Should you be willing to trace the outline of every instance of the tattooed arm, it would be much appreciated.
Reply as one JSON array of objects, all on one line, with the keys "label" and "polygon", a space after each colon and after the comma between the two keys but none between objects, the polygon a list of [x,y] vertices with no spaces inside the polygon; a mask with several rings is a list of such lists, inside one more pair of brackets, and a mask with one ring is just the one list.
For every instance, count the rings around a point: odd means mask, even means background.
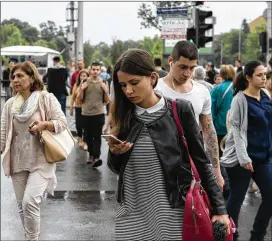
[{"label": "tattooed arm", "polygon": [[211,161],[212,165],[213,166],[215,175],[218,181],[220,187],[221,187],[222,190],[224,185],[224,180],[221,174],[219,159],[219,149],[216,131],[214,126],[213,124],[212,115],[210,114],[204,115],[206,114],[201,114],[199,119],[202,127],[203,137],[206,150],[207,154]]}]

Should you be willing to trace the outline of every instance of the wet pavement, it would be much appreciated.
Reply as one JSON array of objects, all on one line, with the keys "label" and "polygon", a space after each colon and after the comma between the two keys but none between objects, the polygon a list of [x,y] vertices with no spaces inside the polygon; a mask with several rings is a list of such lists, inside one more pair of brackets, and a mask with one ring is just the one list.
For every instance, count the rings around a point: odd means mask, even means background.
[{"label": "wet pavement", "polygon": [[[67,161],[57,165],[57,170],[58,186],[54,197],[50,196],[45,197],[44,201],[41,206],[41,240],[114,240],[114,219],[117,206],[115,196],[115,192],[117,184],[117,176],[111,173],[106,164],[107,150],[107,145],[103,140],[102,145],[102,154],[101,156],[104,161],[101,167],[94,169],[85,163],[87,158],[87,153],[82,150],[75,148],[73,152]],[[4,176],[1,167],[1,240],[23,240],[24,235],[17,209],[15,196],[12,188],[11,179]],[[248,194],[241,211],[240,220],[240,233],[241,241],[247,241],[249,238],[254,216],[260,203],[260,194]],[[67,117],[70,129],[75,132],[73,117]],[[272,241],[271,228],[270,224],[266,241]]]}]

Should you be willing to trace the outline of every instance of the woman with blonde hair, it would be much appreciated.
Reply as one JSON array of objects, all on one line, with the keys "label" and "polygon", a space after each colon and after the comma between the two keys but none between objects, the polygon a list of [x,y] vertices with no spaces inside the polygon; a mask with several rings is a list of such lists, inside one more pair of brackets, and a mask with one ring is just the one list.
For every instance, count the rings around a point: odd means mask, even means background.
[{"label": "woman with blonde hair", "polygon": [[70,107],[70,115],[73,116],[73,107],[75,103],[75,120],[76,124],[77,134],[79,138],[79,146],[84,148],[83,149],[86,151],[88,150],[88,147],[85,141],[84,142],[83,126],[83,122],[81,112],[82,114],[82,104],[77,98],[78,95],[80,90],[81,85],[86,81],[90,75],[89,76],[89,71],[85,69],[84,69],[80,71],[77,77],[76,83],[73,88],[72,93]]},{"label": "woman with blonde hair", "polygon": [[[213,121],[217,134],[219,149],[219,154],[221,158],[222,152],[220,146],[220,144],[224,137],[227,133],[227,128],[226,124],[227,114],[231,106],[232,98],[233,100],[232,90],[233,80],[235,76],[235,68],[231,65],[222,65],[220,69],[220,75],[223,80],[220,84],[214,87],[211,92],[212,104],[212,111]],[[221,167],[221,171],[225,181],[224,189],[223,191],[225,199],[227,199],[229,194],[228,178],[224,167]]]},{"label": "woman with blonde hair", "polygon": [[43,91],[44,85],[35,66],[30,62],[24,62],[14,66],[10,74],[11,84],[14,90],[15,96],[11,98],[5,103],[1,119],[1,149],[4,172],[6,176],[11,176],[21,219],[24,228],[26,240],[38,240],[40,233],[40,204],[45,190],[52,195],[57,183],[55,172],[56,168],[56,164],[50,164],[46,161],[45,152],[40,142],[37,134],[42,131],[46,130],[58,133],[63,131],[67,127],[67,123],[58,101],[53,95]]}]

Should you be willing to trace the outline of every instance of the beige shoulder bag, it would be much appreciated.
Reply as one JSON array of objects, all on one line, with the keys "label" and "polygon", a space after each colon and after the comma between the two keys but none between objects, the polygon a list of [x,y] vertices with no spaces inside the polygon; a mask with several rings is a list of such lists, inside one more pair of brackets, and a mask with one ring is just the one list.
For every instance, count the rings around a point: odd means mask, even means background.
[{"label": "beige shoulder bag", "polygon": [[69,155],[72,151],[75,145],[76,141],[69,130],[66,128],[65,130],[59,133],[54,133],[50,131],[46,130],[42,131],[40,134],[40,141],[43,145],[45,150],[46,161],[49,163],[61,162],[67,159]]},{"label": "beige shoulder bag", "polygon": [[41,144],[44,146],[46,159],[47,162],[50,163],[60,162],[66,160],[72,151],[74,147],[76,142],[77,142],[71,133],[67,127],[65,130],[59,133],[55,133],[47,130],[42,130],[39,136]]}]

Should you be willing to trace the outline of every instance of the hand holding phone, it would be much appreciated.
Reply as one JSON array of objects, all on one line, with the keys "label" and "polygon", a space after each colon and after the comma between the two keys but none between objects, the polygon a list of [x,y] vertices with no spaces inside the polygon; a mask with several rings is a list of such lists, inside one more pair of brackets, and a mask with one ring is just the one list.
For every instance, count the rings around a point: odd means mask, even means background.
[{"label": "hand holding phone", "polygon": [[102,136],[105,140],[106,138],[111,152],[118,155],[118,154],[122,154],[130,150],[133,145],[134,144],[124,141],[124,142],[118,139],[113,135],[102,135]]},{"label": "hand holding phone", "polygon": [[108,143],[111,142],[113,142],[115,144],[121,144],[122,142],[122,141],[118,139],[113,135],[101,135],[101,137],[105,139]]}]

